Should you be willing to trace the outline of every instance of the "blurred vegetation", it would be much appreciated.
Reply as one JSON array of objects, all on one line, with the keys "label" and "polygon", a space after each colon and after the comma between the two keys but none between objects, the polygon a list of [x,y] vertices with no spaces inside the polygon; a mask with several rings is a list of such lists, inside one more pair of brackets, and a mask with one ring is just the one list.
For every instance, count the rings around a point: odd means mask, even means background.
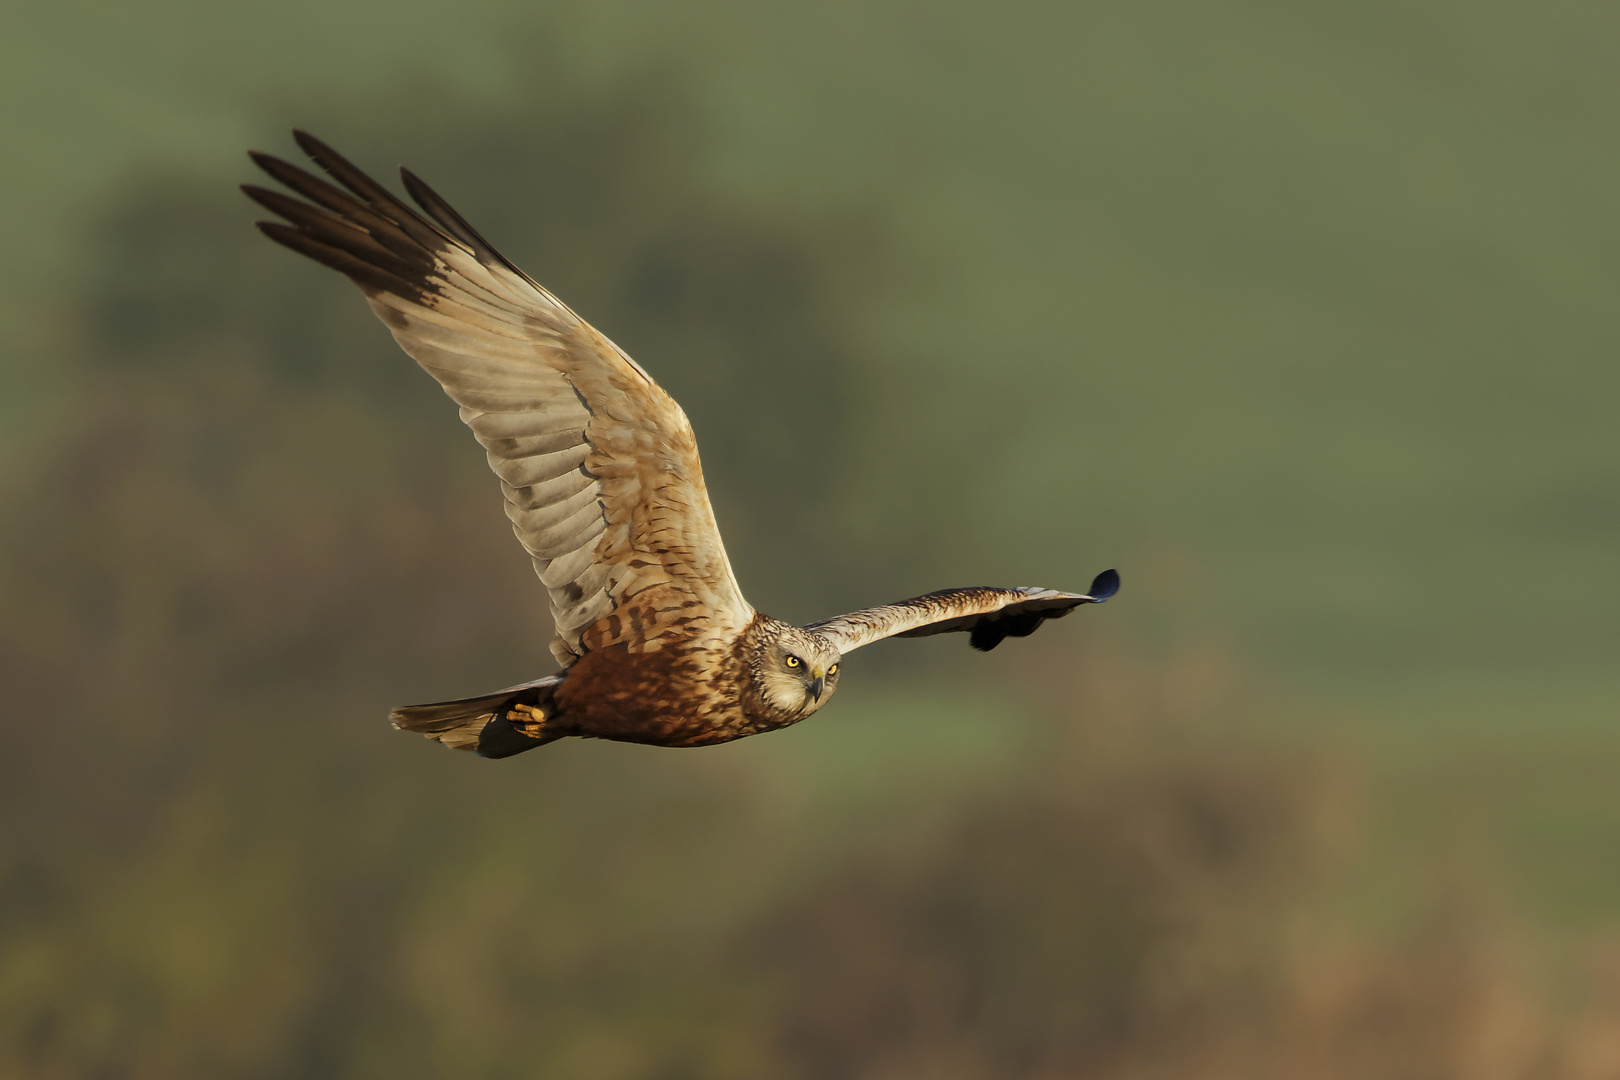
[{"label": "blurred vegetation", "polygon": [[[370,14],[296,2],[233,19],[175,5],[73,20],[72,47],[23,49],[10,34],[4,78],[36,94],[65,56],[94,66],[120,107],[89,117],[73,95],[17,115],[38,141],[72,131],[65,154],[17,154],[19,206],[86,179],[153,129],[168,140],[69,245],[44,211],[23,221],[0,320],[37,319],[7,343],[49,352],[0,407],[0,732],[0,1074],[65,1080],[218,1077],[896,1078],[1609,1077],[1620,1075],[1615,683],[1616,483],[1613,143],[1612,10],[1574,2],[1519,13],[1499,5],[1028,5],[993,25],[954,5],[668,15],[621,2],[570,15],[573,51],[515,32],[499,64],[477,36],[522,20],[494,1],[450,27],[426,8],[385,32]],[[696,753],[566,743],[504,767],[447,753],[386,729],[386,706],[504,685],[546,670],[543,602],[466,430],[342,280],[269,245],[247,225],[255,211],[201,165],[292,115],[377,173],[404,157],[512,257],[639,358],[690,412],[738,576],[760,607],[797,621],[953,582],[1065,581],[1118,561],[1128,586],[1120,601],[969,664],[959,641],[860,653],[837,705],[803,728]],[[294,70],[342,93],[234,117],[254,75],[281,87]],[[663,40],[663,65],[601,61],[613,42]],[[839,171],[864,153],[883,182]]]}]

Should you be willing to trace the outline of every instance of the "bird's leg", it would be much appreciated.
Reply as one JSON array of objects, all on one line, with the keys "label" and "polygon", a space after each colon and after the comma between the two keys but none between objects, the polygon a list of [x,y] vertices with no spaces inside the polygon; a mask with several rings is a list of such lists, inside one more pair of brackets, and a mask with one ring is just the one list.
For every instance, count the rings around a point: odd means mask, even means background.
[{"label": "bird's leg", "polygon": [[515,729],[530,737],[537,738],[541,737],[541,730],[547,718],[543,710],[535,706],[524,704],[515,704],[505,716],[509,724]]}]

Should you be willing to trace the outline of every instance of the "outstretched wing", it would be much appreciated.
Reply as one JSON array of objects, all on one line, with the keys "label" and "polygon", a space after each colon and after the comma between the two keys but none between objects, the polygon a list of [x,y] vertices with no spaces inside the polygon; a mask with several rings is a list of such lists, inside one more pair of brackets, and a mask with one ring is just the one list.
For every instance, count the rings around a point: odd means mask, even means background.
[{"label": "outstretched wing", "polygon": [[[691,633],[694,610],[713,623],[742,628],[754,614],[735,582],[707,496],[692,428],[681,409],[633,360],[492,248],[447,203],[408,171],[400,170],[406,188],[428,218],[414,211],[323,143],[297,131],[296,142],[347,192],[272,156],[253,153],[254,162],[308,202],[247,184],[243,191],[291,224],[259,222],[268,237],[351,277],[399,343],[455,400],[501,482],[507,515],[548,591],[557,633],[550,648],[559,663],[569,664],[585,651],[582,633],[639,594],[647,594],[632,617],[591,636],[597,645],[631,638],[646,644],[679,620],[680,633]],[[670,613],[672,625],[659,625],[662,612]]]},{"label": "outstretched wing", "polygon": [[943,590],[891,604],[846,614],[805,628],[844,654],[887,637],[916,637],[956,631],[969,632],[972,647],[988,652],[1007,637],[1028,637],[1046,620],[1064,617],[1080,605],[1105,602],[1119,590],[1119,576],[1112,568],[1095,577],[1087,594],[1073,594],[1040,588],[1004,588],[982,587]]}]

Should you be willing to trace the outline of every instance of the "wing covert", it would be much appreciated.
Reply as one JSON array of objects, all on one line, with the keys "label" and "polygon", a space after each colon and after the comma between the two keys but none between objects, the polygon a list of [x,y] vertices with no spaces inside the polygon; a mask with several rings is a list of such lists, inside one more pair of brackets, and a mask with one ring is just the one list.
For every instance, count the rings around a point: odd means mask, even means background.
[{"label": "wing covert", "polygon": [[[565,666],[585,652],[581,634],[627,599],[648,590],[671,591],[698,602],[711,620],[740,630],[754,614],[735,582],[707,496],[693,431],[681,408],[633,360],[500,254],[422,181],[402,169],[405,186],[428,217],[421,216],[320,141],[296,131],[297,142],[342,188],[267,154],[251,154],[256,164],[308,202],[247,184],[243,190],[288,223],[259,222],[268,237],[351,277],[405,352],[439,382],[477,438],[501,484],[507,515],[548,591],[556,630],[550,651]],[[642,627],[641,640],[656,641],[659,627]]]},{"label": "wing covert", "polygon": [[1080,605],[1105,602],[1119,590],[1119,575],[1112,569],[1096,576],[1087,594],[1072,594],[1041,588],[1010,588],[976,587],[943,590],[886,605],[849,613],[805,628],[844,654],[887,637],[917,637],[949,632],[968,632],[973,648],[988,652],[1007,637],[1029,636],[1046,620],[1064,617]]}]

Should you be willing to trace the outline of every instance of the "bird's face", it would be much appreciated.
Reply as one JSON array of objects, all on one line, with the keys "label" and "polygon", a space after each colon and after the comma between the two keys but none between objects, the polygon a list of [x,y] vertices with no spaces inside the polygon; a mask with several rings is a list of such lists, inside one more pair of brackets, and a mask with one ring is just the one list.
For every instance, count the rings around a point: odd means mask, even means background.
[{"label": "bird's face", "polygon": [[830,698],[837,686],[840,669],[840,654],[810,635],[791,627],[783,627],[784,632],[763,650],[758,670],[762,696],[771,708],[787,716],[801,718],[814,712]]}]

